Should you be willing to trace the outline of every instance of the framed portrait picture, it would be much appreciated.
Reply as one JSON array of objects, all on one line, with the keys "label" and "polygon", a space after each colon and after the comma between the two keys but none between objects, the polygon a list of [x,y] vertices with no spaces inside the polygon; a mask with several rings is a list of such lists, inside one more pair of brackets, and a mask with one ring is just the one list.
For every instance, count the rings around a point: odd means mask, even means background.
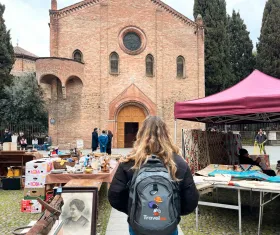
[{"label": "framed portrait picture", "polygon": [[62,208],[62,212],[59,219],[60,223],[59,235],[74,235],[78,234],[89,235],[96,235],[97,216],[98,194],[98,188],[92,187],[63,187],[62,192],[62,196],[64,203]]}]

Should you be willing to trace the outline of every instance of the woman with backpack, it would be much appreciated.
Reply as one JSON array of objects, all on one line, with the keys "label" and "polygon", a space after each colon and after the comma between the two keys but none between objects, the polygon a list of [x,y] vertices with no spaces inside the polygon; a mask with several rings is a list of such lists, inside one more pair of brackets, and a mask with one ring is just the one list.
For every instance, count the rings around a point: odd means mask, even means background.
[{"label": "woman with backpack", "polygon": [[146,235],[150,234],[157,235],[178,235],[177,225],[180,223],[180,216],[189,214],[194,211],[198,204],[199,195],[195,185],[189,168],[185,160],[179,154],[179,148],[174,145],[166,125],[159,117],[151,116],[146,119],[137,134],[137,138],[132,151],[120,164],[115,175],[110,187],[108,196],[111,205],[116,209],[128,215],[129,229],[130,235]]}]

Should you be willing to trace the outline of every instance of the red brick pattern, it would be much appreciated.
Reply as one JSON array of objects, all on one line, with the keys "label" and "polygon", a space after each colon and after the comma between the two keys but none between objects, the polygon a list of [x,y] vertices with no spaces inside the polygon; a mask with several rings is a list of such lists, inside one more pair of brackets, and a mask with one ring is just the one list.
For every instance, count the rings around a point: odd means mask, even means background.
[{"label": "red brick pattern", "polygon": [[16,58],[16,60],[14,64],[13,68],[11,72],[12,75],[17,76],[21,76],[25,74],[26,73],[31,73],[36,71],[36,67],[35,62],[36,61],[24,58]]}]

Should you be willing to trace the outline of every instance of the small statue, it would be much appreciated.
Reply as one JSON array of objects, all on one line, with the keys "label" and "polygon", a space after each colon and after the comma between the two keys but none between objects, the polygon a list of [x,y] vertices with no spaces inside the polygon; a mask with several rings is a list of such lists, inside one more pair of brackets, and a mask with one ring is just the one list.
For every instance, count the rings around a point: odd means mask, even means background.
[{"label": "small statue", "polygon": [[109,173],[110,171],[110,159],[104,159],[104,161],[101,166],[101,171],[104,172]]}]

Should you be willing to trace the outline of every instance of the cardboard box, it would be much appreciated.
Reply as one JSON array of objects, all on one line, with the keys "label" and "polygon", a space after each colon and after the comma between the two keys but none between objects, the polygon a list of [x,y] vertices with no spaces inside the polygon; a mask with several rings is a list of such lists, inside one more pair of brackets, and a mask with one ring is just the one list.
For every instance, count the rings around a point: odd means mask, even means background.
[{"label": "cardboard box", "polygon": [[7,142],[3,143],[3,151],[17,151],[17,143],[10,142]]},{"label": "cardboard box", "polygon": [[10,143],[10,151],[17,151],[17,143]]},{"label": "cardboard box", "polygon": [[3,151],[11,151],[11,142],[6,142],[4,143],[3,144]]},{"label": "cardboard box", "polygon": [[21,203],[21,212],[26,213],[41,213],[42,211],[42,205],[36,200],[22,200]]},{"label": "cardboard box", "polygon": [[46,196],[45,189],[45,187],[33,188],[25,187],[24,190],[24,199],[27,200],[34,200],[38,198],[39,197],[43,200],[45,200]]},{"label": "cardboard box", "polygon": [[46,175],[39,174],[41,175],[29,175],[25,176],[25,187],[32,188],[44,187],[46,179]]},{"label": "cardboard box", "polygon": [[26,163],[26,167],[25,174],[26,176],[31,175],[36,175],[45,174],[43,175],[50,173],[50,172],[53,168],[53,161],[50,159],[40,159],[38,160],[34,160]]}]

